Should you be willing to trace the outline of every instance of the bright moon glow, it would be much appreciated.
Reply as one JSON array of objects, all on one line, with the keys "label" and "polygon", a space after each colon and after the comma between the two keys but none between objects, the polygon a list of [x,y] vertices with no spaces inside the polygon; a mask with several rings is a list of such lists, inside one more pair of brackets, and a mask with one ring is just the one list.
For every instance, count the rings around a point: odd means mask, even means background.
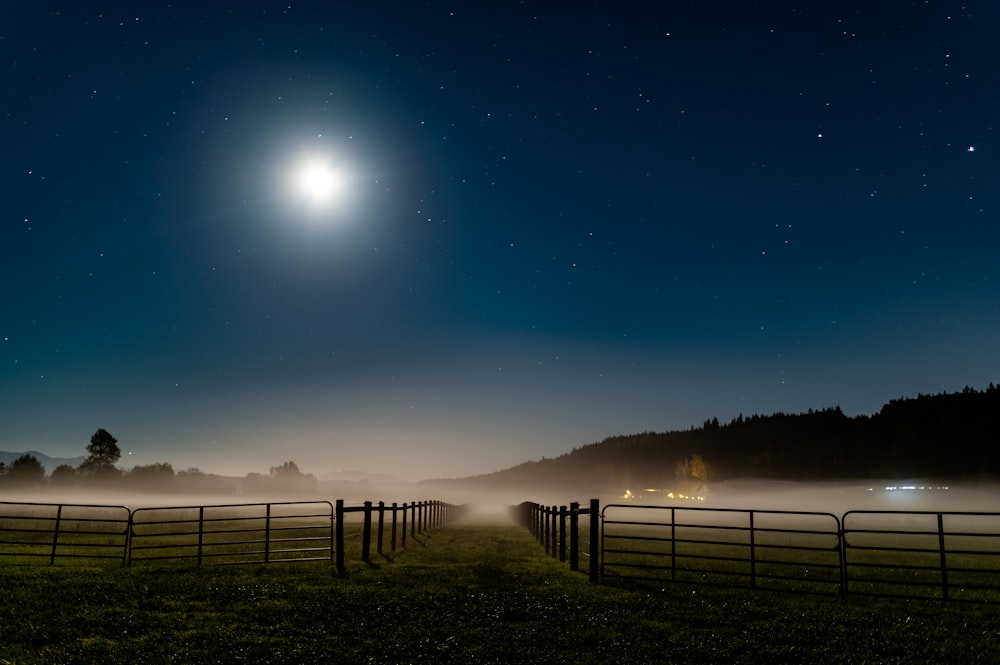
[{"label": "bright moon glow", "polygon": [[308,202],[315,204],[327,204],[335,201],[343,195],[346,188],[347,180],[344,174],[325,163],[313,161],[303,165],[296,176],[296,189],[301,196],[305,197]]}]

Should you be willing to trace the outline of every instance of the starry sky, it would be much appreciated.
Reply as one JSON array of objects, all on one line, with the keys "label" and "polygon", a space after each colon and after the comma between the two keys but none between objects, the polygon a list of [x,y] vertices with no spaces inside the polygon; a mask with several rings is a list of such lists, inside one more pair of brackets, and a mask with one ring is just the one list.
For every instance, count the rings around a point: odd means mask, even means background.
[{"label": "starry sky", "polygon": [[[123,467],[167,461],[176,468],[240,475],[293,460],[306,472],[358,469],[412,480],[483,473],[564,453],[610,435],[684,429],[708,419],[839,406],[850,415],[875,412],[891,398],[985,386],[1000,379],[1000,84],[1000,6],[991,1],[685,2],[260,2],[14,2],[0,8],[0,169],[0,449],[75,457],[99,426],[118,436]],[[305,189],[301,173],[311,164],[336,192]]]}]

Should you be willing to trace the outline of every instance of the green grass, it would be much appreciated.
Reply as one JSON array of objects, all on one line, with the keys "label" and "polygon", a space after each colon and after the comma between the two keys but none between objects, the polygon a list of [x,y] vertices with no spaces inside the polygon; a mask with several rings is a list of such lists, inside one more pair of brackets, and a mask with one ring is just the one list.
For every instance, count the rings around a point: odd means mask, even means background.
[{"label": "green grass", "polygon": [[275,564],[264,566],[112,569],[80,566],[0,566],[0,663],[630,663],[1000,663],[1000,613],[995,607],[922,601],[824,597],[676,584],[590,584],[585,576],[548,557],[526,530],[512,525],[458,523],[409,538],[407,551],[374,558],[370,567],[350,557],[348,577],[338,578],[330,563]]}]

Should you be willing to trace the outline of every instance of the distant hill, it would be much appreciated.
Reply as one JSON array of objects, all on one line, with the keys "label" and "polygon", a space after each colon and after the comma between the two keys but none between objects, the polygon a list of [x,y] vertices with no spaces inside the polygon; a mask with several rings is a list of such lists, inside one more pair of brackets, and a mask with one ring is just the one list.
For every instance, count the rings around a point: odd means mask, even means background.
[{"label": "distant hill", "polygon": [[469,478],[431,481],[456,487],[501,490],[528,486],[557,490],[622,491],[628,488],[675,488],[688,463],[697,455],[705,465],[708,481],[748,476],[792,480],[851,479],[1000,475],[1000,390],[992,384],[983,392],[967,388],[960,393],[926,395],[889,401],[877,414],[848,417],[837,407],[797,414],[741,416],[724,425],[714,419],[689,430],[658,433],[652,432],[610,437],[555,458],[529,462],[504,470]]},{"label": "distant hill", "polygon": [[87,457],[81,456],[70,458],[54,458],[37,451],[13,452],[0,451],[0,461],[8,466],[15,460],[26,454],[34,456],[41,464],[49,475],[58,465],[67,464],[75,468],[79,466]]}]

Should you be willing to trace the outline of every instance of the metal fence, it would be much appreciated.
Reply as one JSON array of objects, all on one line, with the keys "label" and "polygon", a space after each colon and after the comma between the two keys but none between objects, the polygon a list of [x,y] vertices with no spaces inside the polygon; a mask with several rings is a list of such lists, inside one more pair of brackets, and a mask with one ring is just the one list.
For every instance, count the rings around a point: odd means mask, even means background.
[{"label": "metal fence", "polygon": [[848,511],[843,518],[843,536],[845,579],[845,591],[852,594],[928,598],[1000,603],[1000,513],[987,512],[869,511]]},{"label": "metal fence", "polygon": [[529,529],[552,556],[564,560],[564,551],[583,552],[582,537],[572,528],[566,531],[566,520],[575,525],[578,515],[589,514],[590,578],[690,583],[832,595],[873,595],[989,603],[1000,603],[1000,512],[850,511],[840,516],[821,512],[727,509],[663,505],[609,504],[600,509],[597,500],[591,500],[589,510],[578,510],[579,504],[549,506],[528,502],[512,507],[511,518]]},{"label": "metal fence", "polygon": [[682,581],[708,584],[815,593],[839,594],[843,585],[839,519],[831,513],[793,511],[721,509],[713,508],[609,504],[602,509],[602,576],[660,581]]},{"label": "metal fence", "polygon": [[334,552],[333,505],[327,501],[312,502],[283,502],[260,504],[239,504],[137,509],[132,512],[128,564],[167,560],[194,560],[199,566],[205,563],[234,564],[331,560]]},{"label": "metal fence", "polygon": [[250,564],[315,561],[335,561],[338,573],[346,575],[346,553],[349,547],[358,553],[362,561],[370,564],[372,549],[381,554],[386,540],[394,552],[398,543],[405,549],[408,529],[410,538],[461,516],[463,507],[436,500],[387,505],[383,502],[347,506],[342,499],[335,501],[282,502],[141,508],[133,510],[123,506],[0,502],[0,562],[20,564],[65,563],[70,559],[101,560],[123,566],[158,563],[217,564]]},{"label": "metal fence", "polygon": [[[587,505],[549,506],[527,502],[510,509],[513,520],[529,528],[548,553],[578,570],[582,559],[592,581],[616,578],[720,585],[815,593],[889,596],[1000,603],[1000,512],[850,511],[839,518],[832,513],[626,504],[608,504],[601,509],[596,498]],[[353,524],[361,561],[370,563],[372,548],[381,555],[386,540],[393,551],[426,530],[460,517],[464,507],[437,501],[346,506],[341,500],[148,508],[131,510],[123,506],[0,502],[0,563],[55,565],[80,560],[112,562],[120,566],[173,561],[205,565],[334,560],[339,574],[346,574],[347,524]]]},{"label": "metal fence", "polygon": [[123,506],[0,502],[0,561],[19,563],[47,563],[51,565],[70,559],[108,560],[123,564],[127,558],[130,510]]}]

